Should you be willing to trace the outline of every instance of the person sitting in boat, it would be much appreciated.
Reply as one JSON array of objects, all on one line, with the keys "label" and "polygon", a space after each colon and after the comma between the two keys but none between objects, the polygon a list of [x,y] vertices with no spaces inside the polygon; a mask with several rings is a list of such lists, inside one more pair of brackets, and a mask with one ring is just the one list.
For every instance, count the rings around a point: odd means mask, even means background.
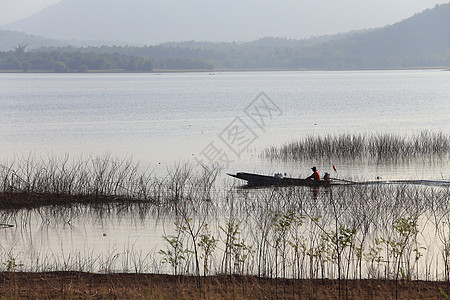
[{"label": "person sitting in boat", "polygon": [[323,177],[323,180],[327,182],[331,181],[330,180],[330,174],[326,172]]},{"label": "person sitting in boat", "polygon": [[315,166],[310,169],[313,171],[313,174],[306,178],[307,179],[313,179],[314,181],[318,181],[320,180],[320,176],[319,172],[318,172],[316,167]]}]

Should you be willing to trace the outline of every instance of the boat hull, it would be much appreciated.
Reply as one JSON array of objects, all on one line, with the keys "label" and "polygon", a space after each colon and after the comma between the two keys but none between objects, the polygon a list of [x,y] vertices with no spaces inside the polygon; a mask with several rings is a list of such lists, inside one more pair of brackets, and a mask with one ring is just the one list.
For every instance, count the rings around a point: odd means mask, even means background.
[{"label": "boat hull", "polygon": [[249,186],[314,186],[329,186],[333,183],[330,181],[325,181],[323,180],[317,181],[309,179],[292,178],[284,177],[279,177],[248,173],[243,172],[239,172],[235,174],[228,174],[228,175],[238,179],[245,180]]}]

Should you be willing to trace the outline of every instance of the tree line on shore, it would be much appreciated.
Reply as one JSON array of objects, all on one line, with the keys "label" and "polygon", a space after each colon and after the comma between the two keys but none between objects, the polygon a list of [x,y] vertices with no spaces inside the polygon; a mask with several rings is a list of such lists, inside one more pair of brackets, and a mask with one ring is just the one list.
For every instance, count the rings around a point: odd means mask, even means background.
[{"label": "tree line on shore", "polygon": [[199,69],[210,70],[214,67],[212,64],[202,60],[181,57],[173,58],[169,57],[161,59],[155,59],[151,57],[146,57],[116,53],[104,53],[88,52],[79,50],[74,52],[55,51],[25,52],[26,44],[20,44],[12,51],[4,52],[0,52],[0,70],[7,71],[15,71],[30,72],[34,71],[53,72],[59,73],[70,72],[107,71],[130,72],[151,72],[157,69],[184,70],[191,69]]},{"label": "tree line on shore", "polygon": [[218,44],[208,43],[200,45],[193,42],[186,43],[139,47],[117,46],[90,47],[78,48],[73,47],[41,48],[37,50],[24,51],[19,45],[15,50],[0,53],[0,70],[19,71],[76,72],[99,71],[151,72],[155,70],[197,70],[256,69],[326,69],[330,70],[343,69],[378,69],[401,68],[430,67],[447,67],[450,55],[437,55],[420,53],[403,56],[382,54],[369,57],[361,53],[348,53],[344,51],[339,51],[339,45],[336,41],[336,48],[330,52],[328,47],[321,45],[298,47],[288,45],[284,46],[268,43],[234,44],[224,43]]}]

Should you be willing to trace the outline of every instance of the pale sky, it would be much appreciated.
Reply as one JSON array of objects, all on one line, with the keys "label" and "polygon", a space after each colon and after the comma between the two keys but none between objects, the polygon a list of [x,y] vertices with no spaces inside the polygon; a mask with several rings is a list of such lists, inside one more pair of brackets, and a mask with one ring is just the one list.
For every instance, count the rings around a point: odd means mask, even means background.
[{"label": "pale sky", "polygon": [[[353,29],[363,29],[379,27],[395,23],[411,16],[428,8],[432,8],[437,4],[448,3],[450,0],[288,0],[287,3],[291,2],[293,7],[304,7],[309,9],[306,18],[313,20],[321,20],[316,24],[310,22],[316,32],[309,33],[314,35],[321,34],[329,34],[337,31],[341,32]],[[0,0],[0,26],[26,17],[41,10],[46,7],[63,0]],[[266,3],[272,3],[278,0],[260,0],[261,7],[255,7],[255,14],[258,14],[258,10]],[[229,1],[229,6],[238,2],[240,6],[245,5],[248,0],[240,0],[243,2],[237,1]],[[224,0],[204,0],[209,2],[209,6],[216,1],[218,3]],[[141,0],[144,1],[170,1],[172,0]],[[235,10],[239,13],[239,6]],[[197,8],[201,11],[201,7]],[[199,3],[199,1],[192,2]]]}]

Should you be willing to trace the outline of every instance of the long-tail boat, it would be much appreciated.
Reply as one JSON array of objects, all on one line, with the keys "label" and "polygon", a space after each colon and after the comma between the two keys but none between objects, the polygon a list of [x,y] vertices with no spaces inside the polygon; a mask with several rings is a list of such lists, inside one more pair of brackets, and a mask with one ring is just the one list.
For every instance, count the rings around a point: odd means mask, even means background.
[{"label": "long-tail boat", "polygon": [[239,172],[235,174],[231,174],[227,173],[227,175],[246,181],[249,186],[329,186],[334,183],[330,180],[320,180],[318,181],[310,179],[292,178],[280,176],[274,175],[276,176],[263,175],[243,172]]}]

